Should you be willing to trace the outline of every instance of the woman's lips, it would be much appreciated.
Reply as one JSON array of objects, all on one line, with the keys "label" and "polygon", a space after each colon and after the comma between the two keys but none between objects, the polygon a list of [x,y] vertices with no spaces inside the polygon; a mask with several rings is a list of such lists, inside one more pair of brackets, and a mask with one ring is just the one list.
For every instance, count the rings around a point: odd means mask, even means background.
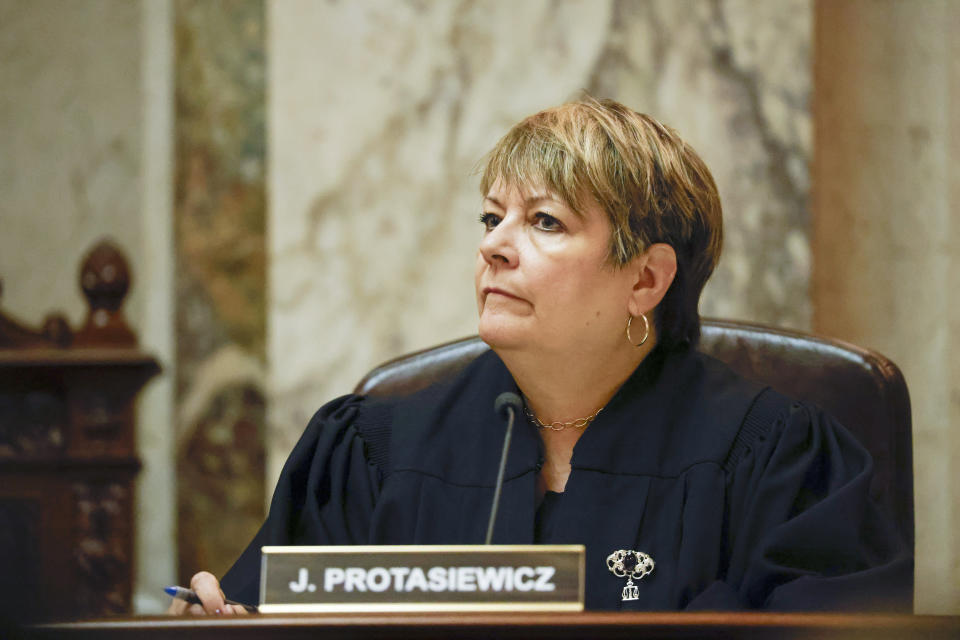
[{"label": "woman's lips", "polygon": [[491,294],[495,294],[518,300],[523,300],[520,297],[498,288],[492,287],[488,287],[483,290],[486,297]]}]

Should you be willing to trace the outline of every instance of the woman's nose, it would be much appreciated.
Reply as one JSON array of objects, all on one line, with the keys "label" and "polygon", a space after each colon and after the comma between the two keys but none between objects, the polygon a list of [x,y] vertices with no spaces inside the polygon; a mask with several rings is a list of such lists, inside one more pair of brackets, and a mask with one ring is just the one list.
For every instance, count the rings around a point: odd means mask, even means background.
[{"label": "woman's nose", "polygon": [[516,267],[518,255],[516,244],[516,236],[517,230],[514,224],[504,219],[495,227],[486,233],[480,243],[480,251],[486,262],[492,266],[509,267]]}]

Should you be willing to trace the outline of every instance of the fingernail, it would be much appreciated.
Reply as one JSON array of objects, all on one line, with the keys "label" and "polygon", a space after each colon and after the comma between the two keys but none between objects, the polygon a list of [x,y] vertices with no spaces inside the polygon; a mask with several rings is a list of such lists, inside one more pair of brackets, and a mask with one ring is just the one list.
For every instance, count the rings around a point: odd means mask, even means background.
[{"label": "fingernail", "polygon": [[223,613],[221,609],[219,608],[218,607],[215,611],[216,614],[218,615],[222,615]]}]

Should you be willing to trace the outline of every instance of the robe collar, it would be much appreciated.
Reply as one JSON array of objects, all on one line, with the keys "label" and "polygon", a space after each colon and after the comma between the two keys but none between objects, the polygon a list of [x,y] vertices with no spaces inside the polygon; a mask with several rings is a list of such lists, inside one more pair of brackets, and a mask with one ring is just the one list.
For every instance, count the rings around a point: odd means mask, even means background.
[{"label": "robe collar", "polygon": [[[761,386],[743,380],[718,361],[688,348],[671,351],[657,349],[645,358],[583,434],[575,446],[571,462],[572,467],[627,475],[677,476],[692,464],[711,461],[721,463],[729,450],[745,414]],[[506,424],[494,411],[496,396],[505,391],[519,392],[516,384],[501,359],[492,350],[480,356],[453,380],[430,388],[400,402],[395,429],[404,429],[404,440],[410,444],[395,450],[395,466],[430,474],[464,486],[494,486]],[[542,446],[538,432],[522,415],[517,417],[505,476],[508,480],[538,470],[542,462]]]}]

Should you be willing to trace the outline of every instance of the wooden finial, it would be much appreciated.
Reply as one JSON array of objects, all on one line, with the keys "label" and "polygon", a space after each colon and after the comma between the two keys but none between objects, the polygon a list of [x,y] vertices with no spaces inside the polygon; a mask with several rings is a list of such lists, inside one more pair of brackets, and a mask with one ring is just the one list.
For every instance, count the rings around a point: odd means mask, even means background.
[{"label": "wooden finial", "polygon": [[127,261],[118,247],[108,240],[101,240],[86,256],[80,269],[80,285],[88,303],[88,314],[84,325],[74,338],[74,346],[128,346],[136,344],[136,338],[125,321],[121,307],[130,285],[130,274]]}]

